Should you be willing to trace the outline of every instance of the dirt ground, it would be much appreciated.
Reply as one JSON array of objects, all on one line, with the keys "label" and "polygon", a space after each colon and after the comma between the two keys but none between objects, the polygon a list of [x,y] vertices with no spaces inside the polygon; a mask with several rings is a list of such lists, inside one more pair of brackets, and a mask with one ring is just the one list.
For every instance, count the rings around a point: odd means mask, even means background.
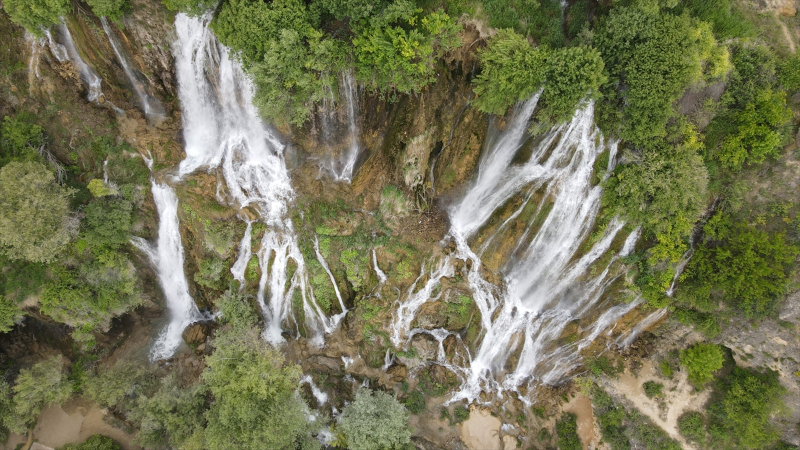
[{"label": "dirt ground", "polygon": [[[62,406],[52,406],[44,409],[34,430],[34,441],[47,448],[56,448],[69,443],[81,443],[94,434],[99,434],[110,437],[119,443],[124,450],[142,450],[139,446],[132,443],[133,436],[111,425],[104,420],[106,413],[96,405],[84,403],[79,400],[71,400]],[[10,450],[15,448],[18,444],[26,442],[26,436],[12,434],[5,446],[0,443],[0,450]]]}]

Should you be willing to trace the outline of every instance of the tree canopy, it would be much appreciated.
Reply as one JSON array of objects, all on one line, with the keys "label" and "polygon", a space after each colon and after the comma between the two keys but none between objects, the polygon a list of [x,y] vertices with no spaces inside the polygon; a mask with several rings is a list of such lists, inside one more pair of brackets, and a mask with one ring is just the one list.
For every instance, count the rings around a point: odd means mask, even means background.
[{"label": "tree canopy", "polygon": [[392,396],[384,392],[361,389],[356,394],[355,400],[343,409],[339,421],[339,428],[345,435],[348,448],[352,450],[376,450],[400,448],[410,442],[411,432],[407,425],[408,411]]}]

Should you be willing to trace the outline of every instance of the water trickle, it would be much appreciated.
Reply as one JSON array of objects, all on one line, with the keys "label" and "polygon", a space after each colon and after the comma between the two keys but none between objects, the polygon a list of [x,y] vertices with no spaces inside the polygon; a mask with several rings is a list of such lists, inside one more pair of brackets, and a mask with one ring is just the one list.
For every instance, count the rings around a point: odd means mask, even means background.
[{"label": "water trickle", "polygon": [[158,119],[163,117],[164,113],[164,109],[155,97],[151,96],[147,91],[146,87],[135,74],[127,57],[123,52],[124,50],[110,26],[105,16],[100,18],[100,20],[104,31],[115,54],[123,69],[123,71],[131,84],[142,106],[145,116],[149,119]]},{"label": "water trickle", "polygon": [[188,284],[183,270],[184,256],[177,213],[178,199],[171,187],[151,181],[151,185],[153,197],[157,208],[159,219],[158,239],[155,246],[140,238],[133,238],[132,243],[147,255],[154,267],[164,294],[169,317],[169,323],[158,336],[150,354],[151,360],[155,361],[171,357],[182,341],[182,332],[190,324],[205,318],[198,309],[188,290]]},{"label": "water trickle", "polygon": [[[232,60],[228,50],[219,43],[209,28],[210,14],[198,19],[178,14],[175,20],[177,39],[174,47],[175,61],[181,105],[186,157],[179,166],[178,177],[184,176],[202,167],[211,168],[220,167],[231,199],[240,207],[250,206],[258,212],[266,228],[256,255],[261,269],[257,299],[265,319],[264,338],[275,345],[283,342],[284,326],[294,321],[297,332],[303,326],[312,343],[322,346],[324,335],[334,330],[346,311],[341,300],[343,313],[330,318],[325,315],[315,301],[295,232],[288,214],[288,206],[294,197],[283,154],[284,146],[268,129],[260,119],[252,103],[253,87],[238,63]],[[241,280],[250,257],[250,240],[247,235],[241,240],[239,258],[233,269],[234,276]],[[296,297],[303,310],[304,323],[296,323],[292,309],[292,299]],[[297,268],[290,270],[290,264]]]},{"label": "water trickle", "polygon": [[317,402],[319,407],[321,407],[327,402],[328,398],[328,394],[322,391],[314,382],[310,375],[306,375],[300,379],[300,384],[308,384],[311,389],[312,393],[315,398]]},{"label": "water trickle", "polygon": [[[323,163],[321,168],[329,172],[335,181],[351,182],[354,175],[360,151],[358,119],[358,87],[352,70],[346,70],[340,74],[338,86],[338,101],[332,90],[322,101],[318,114],[321,130],[321,139],[326,145],[331,155]],[[341,132],[339,125],[346,122],[346,133]]]}]

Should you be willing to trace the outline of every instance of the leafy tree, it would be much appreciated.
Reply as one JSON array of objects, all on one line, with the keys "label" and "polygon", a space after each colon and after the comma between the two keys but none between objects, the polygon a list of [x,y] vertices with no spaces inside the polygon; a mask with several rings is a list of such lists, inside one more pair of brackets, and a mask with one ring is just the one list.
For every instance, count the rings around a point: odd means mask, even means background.
[{"label": "leafy tree", "polygon": [[86,228],[82,236],[92,247],[99,247],[118,248],[128,243],[132,226],[133,204],[126,199],[107,197],[95,199],[86,206],[86,218],[85,222]]},{"label": "leafy tree", "polygon": [[755,449],[767,448],[778,442],[779,435],[774,425],[773,415],[782,413],[785,407],[782,399],[785,389],[779,382],[777,372],[769,370],[763,373],[750,369],[736,367],[720,384],[719,390],[721,395],[719,401],[713,402],[709,411],[711,423],[709,429],[712,439],[712,445],[717,448],[732,447]]},{"label": "leafy tree", "polygon": [[555,0],[482,0],[482,6],[487,16],[489,25],[494,28],[514,29],[524,35],[532,37],[537,43],[560,48],[564,43],[564,37],[562,23],[562,8],[559,2]]},{"label": "leafy tree", "polygon": [[71,384],[63,370],[62,355],[53,356],[26,369],[22,369],[13,387],[13,411],[16,418],[16,426],[8,426],[11,430],[22,434],[26,433],[25,427],[32,425],[36,420],[44,407],[50,404],[59,404],[67,400],[72,392]]},{"label": "leafy tree", "polygon": [[679,16],[635,5],[615,8],[599,23],[593,43],[600,52],[609,76],[609,82],[604,86],[603,95],[610,100],[602,105],[601,114],[607,125],[615,127],[619,121],[621,137],[636,144],[645,144],[652,138],[666,136],[665,128],[669,119],[674,115],[672,105],[691,83],[702,81],[704,77],[721,76],[727,69],[728,54],[724,48],[717,46],[709,27],[685,15]]},{"label": "leafy tree", "polygon": [[711,218],[704,228],[705,239],[697,248],[683,275],[684,286],[679,292],[678,301],[703,310],[712,310],[721,299],[750,318],[764,316],[772,311],[786,290],[788,273],[798,252],[797,246],[789,243],[783,233],[765,232],[745,222],[735,222],[727,214],[719,214]]},{"label": "leafy tree", "polygon": [[69,0],[4,0],[3,7],[12,22],[22,26],[29,32],[37,36],[42,36],[43,30],[59,22],[61,17],[66,15],[70,12],[71,4]]},{"label": "leafy tree", "polygon": [[146,391],[150,390],[154,382],[153,374],[145,367],[130,361],[119,361],[113,367],[103,370],[98,370],[97,376],[89,377],[84,385],[83,392],[90,398],[99,404],[108,407],[113,407],[123,409],[129,409],[134,401]]},{"label": "leafy tree", "polygon": [[97,434],[91,436],[84,442],[80,444],[68,444],[58,448],[57,450],[122,450],[121,446],[111,438]]},{"label": "leafy tree", "polygon": [[692,441],[697,442],[704,446],[706,437],[705,420],[702,413],[695,411],[690,411],[681,415],[678,419],[678,427],[680,434]]},{"label": "leafy tree", "polygon": [[362,21],[354,30],[353,44],[357,78],[374,91],[387,92],[416,93],[434,80],[436,60],[449,49],[459,44],[457,33],[461,29],[445,12],[435,11],[424,16],[407,0],[397,0],[391,4],[378,16],[368,21]]},{"label": "leafy tree", "polygon": [[233,329],[243,330],[252,328],[257,325],[259,318],[245,296],[238,291],[229,289],[214,303],[222,314],[218,321],[224,324],[230,324]]},{"label": "leafy tree", "polygon": [[581,450],[583,447],[577,433],[577,428],[576,415],[571,413],[565,413],[556,423],[556,433],[558,437],[558,446],[560,450]]},{"label": "leafy tree", "polygon": [[729,116],[730,124],[736,128],[734,132],[725,138],[715,155],[726,168],[733,170],[739,170],[744,165],[757,164],[763,162],[766,158],[776,156],[780,151],[784,133],[782,129],[789,124],[793,116],[786,103],[786,95],[784,91],[775,92],[767,88],[756,93],[755,101],[746,105],[743,109],[732,112]]},{"label": "leafy tree", "polygon": [[262,60],[253,64],[251,71],[257,89],[254,102],[263,115],[279,123],[288,122],[299,125],[308,119],[313,106],[321,100],[338,85],[334,74],[343,66],[343,52],[340,41],[324,38],[321,33],[309,27],[306,32],[290,29],[283,29],[275,40],[271,40]]},{"label": "leafy tree", "polygon": [[0,167],[12,161],[17,161],[21,162],[38,160],[38,154],[37,149],[44,145],[45,140],[42,128],[34,124],[27,115],[21,114],[4,117],[2,124],[0,124]]},{"label": "leafy tree", "polygon": [[489,40],[486,48],[478,52],[481,65],[481,73],[473,79],[474,91],[477,96],[471,103],[481,111],[496,114],[504,114],[508,107],[519,101],[525,100],[538,90],[544,82],[549,50],[545,47],[532,48],[524,36],[507,29],[500,29],[497,35]]},{"label": "leafy tree", "polygon": [[308,449],[318,447],[318,443],[311,437],[306,406],[296,392],[300,372],[297,366],[284,366],[284,359],[280,352],[271,348],[260,336],[256,329],[220,332],[214,342],[217,351],[207,358],[202,380],[214,399],[205,415],[207,425],[204,431],[205,448],[212,450],[228,449],[234,447],[240,449]]},{"label": "leafy tree", "polygon": [[671,130],[671,136],[666,139],[656,139],[645,145],[638,152],[635,163],[619,166],[607,181],[603,202],[608,208],[607,214],[612,215],[620,214],[643,226],[646,232],[654,236],[659,242],[650,252],[656,260],[677,261],[685,250],[684,240],[691,232],[695,222],[705,207],[708,173],[698,151],[701,147],[696,133],[689,125],[683,125]]},{"label": "leafy tree", "polygon": [[687,368],[689,380],[697,384],[702,384],[710,380],[714,372],[722,368],[724,360],[724,355],[720,346],[715,344],[699,343],[689,348],[681,351],[680,356],[680,362]]},{"label": "leafy tree", "polygon": [[363,19],[366,19],[379,13],[385,5],[386,0],[318,0],[317,3],[322,9],[333,16],[338,20],[344,21],[357,22]]},{"label": "leafy tree", "polygon": [[372,392],[362,388],[356,394],[355,400],[344,408],[339,419],[339,429],[345,434],[348,448],[352,450],[376,450],[400,448],[410,442],[411,432],[407,425],[408,413],[402,405],[391,395],[380,391]]},{"label": "leafy tree", "polygon": [[33,262],[51,262],[70,240],[77,225],[70,217],[69,198],[74,191],[56,184],[54,175],[42,163],[32,162],[12,162],[0,168],[0,246],[10,259],[22,259]]},{"label": "leafy tree", "polygon": [[[264,56],[273,44],[281,39],[283,30],[293,30],[300,36],[305,38],[308,28],[316,28],[319,20],[318,15],[308,9],[302,0],[275,0],[271,2],[266,2],[255,0],[230,0],[223,3],[219,9],[212,24],[213,29],[220,42],[239,53],[246,67],[263,60]],[[287,47],[292,44],[282,44]]]},{"label": "leafy tree", "polygon": [[544,115],[555,122],[566,120],[573,114],[576,108],[583,99],[596,98],[599,94],[599,87],[606,81],[606,77],[603,73],[604,64],[599,52],[591,47],[580,46],[561,49],[554,51],[548,59],[545,73],[546,83],[542,98],[544,105]]},{"label": "leafy tree", "polygon": [[779,78],[781,86],[788,92],[800,91],[800,55],[796,54],[789,57],[784,60],[780,67]]},{"label": "leafy tree", "polygon": [[643,385],[643,389],[647,397],[652,399],[653,398],[661,396],[663,391],[664,385],[661,383],[656,382],[651,380],[644,383]]},{"label": "leafy tree", "polygon": [[121,22],[122,17],[131,10],[131,5],[129,0],[86,0],[87,4],[92,8],[92,12],[97,16],[101,17],[104,16],[115,22]]},{"label": "leafy tree", "polygon": [[182,386],[179,381],[177,373],[173,373],[161,379],[161,385],[156,392],[149,396],[139,396],[136,400],[136,404],[127,416],[138,425],[138,432],[135,439],[138,444],[146,448],[164,449],[169,448],[205,448],[197,444],[197,440],[202,438],[202,431],[205,424],[202,414],[205,408],[205,388],[199,384],[188,386]]},{"label": "leafy tree", "polygon": [[18,320],[24,316],[24,313],[10,295],[2,295],[0,298],[0,333],[4,333],[10,331]]}]

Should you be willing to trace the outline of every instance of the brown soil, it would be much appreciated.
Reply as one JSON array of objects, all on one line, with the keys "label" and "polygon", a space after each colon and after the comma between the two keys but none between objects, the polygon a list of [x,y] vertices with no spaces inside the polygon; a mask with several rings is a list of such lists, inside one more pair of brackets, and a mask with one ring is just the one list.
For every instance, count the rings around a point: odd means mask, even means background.
[{"label": "brown soil", "polygon": [[459,426],[461,433],[461,438],[467,449],[472,450],[501,450],[500,428],[502,424],[500,419],[491,415],[490,410],[481,408],[474,406],[470,406],[470,417]]},{"label": "brown soil", "polygon": [[582,393],[578,393],[563,407],[562,411],[565,412],[575,414],[577,419],[578,434],[582,443],[584,450],[595,448],[600,439],[594,419],[592,406],[590,398]]}]

